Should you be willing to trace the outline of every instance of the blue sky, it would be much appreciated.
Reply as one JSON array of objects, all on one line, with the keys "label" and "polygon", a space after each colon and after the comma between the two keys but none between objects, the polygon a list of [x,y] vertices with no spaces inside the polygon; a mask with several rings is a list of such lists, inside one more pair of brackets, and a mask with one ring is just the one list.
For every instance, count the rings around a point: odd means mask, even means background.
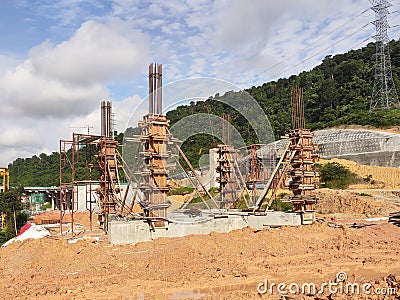
[{"label": "blue sky", "polygon": [[[369,9],[370,3],[366,0],[283,0],[277,1],[255,0],[185,0],[153,1],[117,0],[107,1],[75,0],[0,0],[0,97],[1,101],[0,124],[3,131],[0,141],[0,166],[6,166],[17,157],[24,157],[58,151],[58,139],[70,139],[73,127],[93,126],[92,133],[99,133],[99,113],[100,101],[104,99],[112,100],[117,121],[116,130],[123,131],[134,109],[141,99],[147,96],[147,65],[152,62],[163,63],[164,83],[195,77],[207,77],[225,80],[241,87],[246,88],[313,68],[327,55],[340,53],[359,48],[371,41],[376,28],[370,23],[374,18],[374,13]],[[392,1],[390,22],[392,26],[398,25],[399,0]],[[398,39],[398,27],[389,29],[391,39]]]}]

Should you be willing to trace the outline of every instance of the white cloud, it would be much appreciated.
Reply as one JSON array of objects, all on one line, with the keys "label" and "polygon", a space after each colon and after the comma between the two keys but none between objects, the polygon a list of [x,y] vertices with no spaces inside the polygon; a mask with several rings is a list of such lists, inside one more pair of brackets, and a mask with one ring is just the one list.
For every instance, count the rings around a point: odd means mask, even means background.
[{"label": "white cloud", "polygon": [[0,78],[0,88],[2,91],[1,99],[2,97],[3,108],[0,114],[3,117],[20,117],[26,115],[37,117],[56,116],[61,118],[65,118],[75,114],[84,114],[93,109],[94,104],[98,99],[106,96],[108,92],[104,87],[99,84],[93,84],[85,86],[81,85],[71,85],[65,82],[43,75],[38,74],[32,67],[31,61],[27,60],[21,65],[17,67],[15,71],[7,74]]},{"label": "white cloud", "polygon": [[159,5],[155,3],[153,3],[149,5],[148,11],[150,15],[157,16],[161,17],[163,15],[163,11]]},{"label": "white cloud", "polygon": [[206,64],[206,60],[203,58],[199,57],[193,59],[193,63],[191,66],[191,71],[189,74],[189,76],[194,76],[192,77],[201,76],[203,73],[204,75],[204,69]]},{"label": "white cloud", "polygon": [[2,133],[2,137],[0,141],[0,146],[9,147],[17,147],[30,145],[32,146],[36,146],[40,145],[40,140],[36,139],[36,135],[35,128],[28,128],[20,127],[18,123],[14,125],[15,124],[8,125],[3,122],[2,127],[7,126],[7,130]]},{"label": "white cloud", "polygon": [[180,0],[171,0],[167,1],[160,1],[160,6],[163,11],[167,14],[172,15],[184,16],[187,14],[188,10],[186,3],[185,3]]},{"label": "white cloud", "polygon": [[[354,45],[357,38],[349,36],[349,31],[359,30],[361,26],[372,21],[365,18],[361,18],[359,14],[368,8],[369,4],[362,1],[354,1],[350,2],[345,0],[331,1],[317,1],[301,0],[297,1],[283,0],[272,4],[267,1],[254,1],[251,6],[246,2],[237,0],[214,2],[213,8],[209,11],[213,14],[207,18],[213,21],[204,24],[201,18],[196,18],[195,26],[206,28],[207,38],[197,34],[197,44],[202,41],[206,46],[202,48],[215,50],[214,60],[210,62],[213,66],[213,72],[219,77],[239,83],[244,82],[246,86],[256,83],[260,84],[267,81],[297,73],[305,69],[311,68],[320,62],[321,57],[331,54],[332,49],[341,52],[347,51],[350,43]],[[325,33],[326,38],[306,49],[307,45],[320,38]],[[339,42],[347,38],[351,43]],[[310,58],[302,64],[304,58]],[[264,76],[259,77],[260,71]],[[347,25],[340,28],[343,24]]]},{"label": "white cloud", "polygon": [[108,24],[104,24],[93,21],[89,21],[84,23],[68,41],[63,42],[57,46],[53,46],[46,42],[32,49],[30,55],[33,69],[40,74],[53,78],[76,84],[89,84],[95,82],[102,82],[117,76],[125,76],[134,74],[134,71],[141,68],[147,52],[147,41],[144,35],[140,32],[129,28],[130,24],[117,21]]},{"label": "white cloud", "polygon": [[[12,119],[13,120],[2,118],[0,122],[0,126],[4,129],[0,143],[0,166],[6,166],[15,159],[19,157],[22,158],[29,157],[33,155],[37,155],[43,152],[48,153],[54,151],[58,151],[58,141],[61,137],[65,126],[63,126],[62,121],[55,121],[50,118],[40,119],[42,118],[33,119],[26,117]],[[66,133],[68,129],[64,132]]]},{"label": "white cloud", "polygon": [[113,106],[112,110],[115,115],[115,129],[119,132],[124,132],[127,127],[132,126],[137,126],[138,121],[142,119],[142,116],[146,114],[148,110],[147,106],[143,102],[145,101],[136,95],[132,96],[126,98],[121,101],[111,103]]},{"label": "white cloud", "polygon": [[126,25],[119,21],[108,24],[103,24],[95,22],[85,22],[70,39],[52,47],[47,41],[31,50],[28,58],[13,71],[0,77],[0,87],[2,91],[3,115],[21,115],[28,112],[33,116],[44,116],[48,115],[61,117],[67,117],[73,114],[86,114],[95,108],[95,103],[109,94],[105,86],[107,81],[126,76],[134,77],[136,72],[140,71],[144,68],[147,54],[146,40],[141,33],[135,30],[129,30]]},{"label": "white cloud", "polygon": [[[72,140],[72,132],[86,134],[89,126],[89,134],[100,135],[100,100],[98,100],[94,109],[87,113],[79,116],[75,115],[65,118],[42,117],[32,118],[28,116],[22,117],[13,122],[3,117],[0,121],[0,126],[5,129],[0,140],[0,166],[6,166],[11,162],[18,157],[24,158],[29,157],[35,154],[46,153],[48,154],[54,151],[59,151],[59,140]],[[123,132],[129,124],[137,127],[137,123],[147,111],[147,107],[143,103],[138,95],[128,97],[121,101],[116,101],[112,103],[116,124],[115,130],[119,132]],[[127,123],[131,120],[130,124]]]},{"label": "white cloud", "polygon": [[[110,92],[107,87],[108,82],[120,80],[130,81],[145,69],[148,53],[146,36],[137,29],[132,29],[132,23],[119,20],[114,20],[107,23],[92,21],[84,22],[77,31],[67,40],[55,45],[45,42],[31,49],[27,58],[13,69],[0,75],[0,99],[3,107],[0,113],[0,123],[3,130],[2,139],[0,143],[0,165],[6,165],[18,156],[23,157],[28,153],[39,153],[47,149],[58,150],[58,139],[70,139],[71,132],[75,130],[87,133],[85,129],[74,129],[70,127],[90,125],[92,133],[99,133],[100,100],[107,99]],[[128,108],[134,101],[130,99],[115,105],[116,111],[123,122],[127,122],[127,115]]]}]

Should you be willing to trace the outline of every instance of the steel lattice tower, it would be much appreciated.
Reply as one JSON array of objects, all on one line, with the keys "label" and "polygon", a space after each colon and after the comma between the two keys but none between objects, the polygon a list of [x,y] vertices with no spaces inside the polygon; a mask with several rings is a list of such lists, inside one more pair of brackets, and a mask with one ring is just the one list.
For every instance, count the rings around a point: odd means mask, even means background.
[{"label": "steel lattice tower", "polygon": [[388,41],[389,43],[388,30],[389,26],[387,16],[391,12],[387,9],[393,5],[390,2],[385,0],[369,0],[372,5],[371,9],[375,12],[375,21],[371,23],[376,26],[376,35],[372,37],[376,40],[375,69],[375,78],[372,97],[370,106],[370,110],[383,109],[390,109],[400,107],[400,105],[392,75],[389,48]]}]

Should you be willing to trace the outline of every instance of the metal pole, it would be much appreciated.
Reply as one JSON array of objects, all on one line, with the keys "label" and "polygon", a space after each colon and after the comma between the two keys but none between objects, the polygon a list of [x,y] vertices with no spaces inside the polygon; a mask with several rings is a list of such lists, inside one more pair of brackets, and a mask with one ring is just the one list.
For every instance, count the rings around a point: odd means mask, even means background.
[{"label": "metal pole", "polygon": [[112,103],[111,101],[107,101],[107,137],[110,138],[112,137],[112,107]]},{"label": "metal pole", "polygon": [[162,64],[159,64],[157,68],[158,69],[157,72],[157,114],[162,114]]},{"label": "metal pole", "polygon": [[149,114],[153,114],[153,108],[154,110],[153,101],[154,103],[153,98],[153,64],[152,62],[149,66],[149,100],[148,98],[149,104]]},{"label": "metal pole", "polygon": [[104,136],[106,135],[106,131],[105,124],[106,122],[105,117],[105,113],[106,105],[105,101],[102,101],[101,104],[101,135]]},{"label": "metal pole", "polygon": [[157,78],[156,74],[157,70],[157,64],[153,64],[152,73],[152,99],[153,113],[156,114],[157,114],[157,97],[156,99],[157,87],[156,82]]}]

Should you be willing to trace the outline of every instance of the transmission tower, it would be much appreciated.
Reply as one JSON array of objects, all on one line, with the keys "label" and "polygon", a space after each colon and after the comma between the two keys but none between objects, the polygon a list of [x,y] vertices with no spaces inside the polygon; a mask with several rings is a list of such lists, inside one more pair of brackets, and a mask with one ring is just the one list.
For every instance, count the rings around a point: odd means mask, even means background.
[{"label": "transmission tower", "polygon": [[388,21],[388,16],[389,12],[388,8],[392,6],[391,2],[384,0],[369,0],[372,5],[371,9],[375,12],[375,21],[371,23],[376,26],[376,35],[372,37],[376,40],[375,69],[375,77],[372,97],[370,106],[370,110],[383,109],[390,109],[400,107],[400,105],[392,75],[389,48],[388,41],[389,43],[388,30],[389,26]]}]

